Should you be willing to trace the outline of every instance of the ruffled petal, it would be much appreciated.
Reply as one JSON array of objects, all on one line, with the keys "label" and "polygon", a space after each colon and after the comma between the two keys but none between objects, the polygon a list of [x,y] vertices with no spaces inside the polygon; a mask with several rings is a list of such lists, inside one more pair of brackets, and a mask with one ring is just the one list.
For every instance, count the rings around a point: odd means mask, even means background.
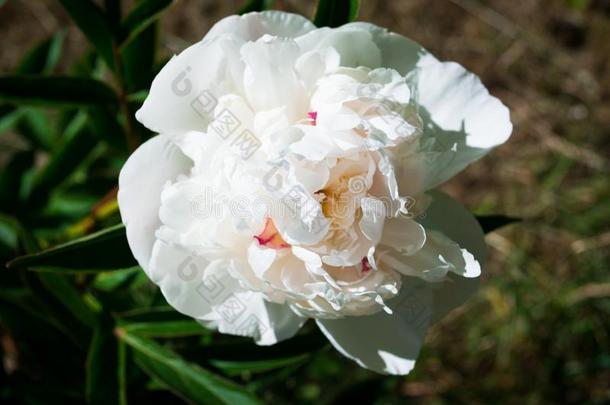
[{"label": "ruffled petal", "polygon": [[385,221],[383,235],[379,245],[389,247],[407,256],[412,255],[418,251],[423,247],[426,240],[426,234],[424,228],[413,219],[403,216],[399,216]]},{"label": "ruffled petal", "polygon": [[425,189],[431,189],[452,177],[471,163],[482,157],[494,147],[503,144],[509,137],[512,131],[512,125],[508,108],[498,99],[490,95],[478,77],[464,69],[461,65],[452,62],[428,64],[414,76],[413,81],[417,89],[419,113],[424,122],[424,133],[421,144],[425,168]]},{"label": "ruffled petal", "polygon": [[336,50],[340,58],[340,65],[346,67],[351,67],[366,66],[372,68],[382,67],[380,51],[374,42],[371,34],[367,30],[357,29],[352,29],[348,26],[344,26],[339,28],[333,29],[325,27],[317,29],[295,39],[303,51],[319,50],[331,47]]},{"label": "ruffled petal", "polygon": [[119,183],[118,202],[122,221],[125,225],[129,245],[135,258],[143,269],[147,270],[155,239],[155,232],[161,225],[159,217],[159,210],[161,203],[161,192],[166,182],[174,180],[178,175],[188,173],[193,162],[187,157],[165,137],[160,135],[153,138],[141,145],[129,158],[121,170],[119,177]]},{"label": "ruffled petal", "polygon": [[255,41],[266,34],[287,38],[294,38],[305,34],[310,31],[317,29],[314,24],[301,15],[277,11],[264,11],[259,13],[254,12],[245,14],[240,16],[235,15],[224,18],[215,24],[205,36],[203,40],[206,41],[211,40],[223,34],[231,34],[240,38],[244,41]]},{"label": "ruffled petal", "polygon": [[[450,273],[442,283],[430,283],[417,278],[404,276],[399,296],[386,302],[394,314],[382,312],[369,316],[360,316],[329,320],[316,320],[317,324],[337,350],[363,367],[382,373],[405,375],[409,373],[414,365],[429,325],[439,320],[449,312],[461,305],[475,292],[478,285],[478,278],[467,278]],[[463,207],[442,192],[432,192],[433,201],[426,212],[425,219],[421,220],[426,229],[432,229],[443,234],[471,252],[479,263],[483,262],[485,255],[484,235],[475,218]]]},{"label": "ruffled petal", "polygon": [[228,270],[230,265],[229,261],[223,260],[209,261],[202,257],[193,255],[184,250],[157,239],[154,247],[148,275],[160,288],[167,302],[177,310],[202,322],[206,327],[218,329],[219,332],[233,335],[253,337],[258,345],[269,345],[291,337],[298,332],[305,319],[298,316],[287,306],[270,303],[264,300],[262,294],[243,289],[237,280],[231,276]]},{"label": "ruffled petal", "polygon": [[244,68],[239,55],[240,42],[229,36],[222,36],[212,41],[200,42],[191,46],[172,58],[162,69],[152,82],[149,94],[143,105],[136,113],[136,118],[149,129],[158,133],[177,134],[188,131],[205,131],[212,118],[219,96],[230,90],[240,89]]},{"label": "ruffled petal", "polygon": [[[448,238],[459,245],[461,249],[471,254],[471,258],[465,258],[465,263],[470,270],[464,269],[468,273],[476,272],[476,267],[484,265],[487,249],[484,238],[484,234],[476,218],[464,207],[446,194],[439,192],[431,192],[432,201],[420,223],[428,230],[434,230],[440,232]],[[477,290],[479,283],[479,277],[463,277],[454,272],[448,275],[446,280],[440,283],[429,283],[433,289],[434,310],[431,322],[437,322],[448,313],[468,300]]]},{"label": "ruffled petal", "polygon": [[[438,60],[419,44],[401,35],[391,32],[386,29],[370,23],[362,22],[354,22],[342,26],[341,29],[348,30],[359,30],[366,31],[370,33],[374,42],[380,53],[380,66],[393,69],[404,75],[405,75],[417,67],[423,67],[429,63],[433,63]],[[365,65],[372,68],[377,67]]]},{"label": "ruffled petal", "polygon": [[361,366],[379,373],[402,375],[408,374],[413,368],[423,342],[430,319],[431,303],[431,291],[422,280],[411,279],[408,284],[403,284],[399,296],[389,301],[388,305],[392,310],[393,314],[379,312],[373,315],[349,317],[338,319],[316,321],[321,330],[336,349],[347,357],[355,361]]},{"label": "ruffled petal", "polygon": [[245,93],[251,106],[257,111],[269,110],[285,106],[290,122],[295,122],[306,115],[306,107],[304,95],[306,90],[294,71],[294,66],[300,51],[295,41],[265,36],[255,42],[250,42],[243,45],[240,52],[246,66],[243,78]]}]

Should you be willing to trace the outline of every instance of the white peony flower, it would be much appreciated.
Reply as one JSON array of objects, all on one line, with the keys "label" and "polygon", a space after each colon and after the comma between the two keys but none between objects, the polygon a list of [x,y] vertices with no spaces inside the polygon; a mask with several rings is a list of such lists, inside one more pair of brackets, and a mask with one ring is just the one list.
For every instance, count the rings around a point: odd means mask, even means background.
[{"label": "white peony flower", "polygon": [[335,29],[317,28],[302,16],[274,11],[227,17],[216,24],[202,40],[173,58],[157,76],[137,119],[158,134],[140,147],[128,160],[120,174],[119,206],[132,252],[150,279],[159,285],[167,301],[178,310],[223,333],[253,337],[259,345],[268,345],[293,336],[307,319],[312,317],[336,349],[362,366],[381,373],[406,374],[412,369],[428,326],[465,301],[475,291],[485,253],[483,233],[472,215],[448,196],[431,190],[509,138],[512,129],[508,109],[485,89],[478,78],[456,63],[442,63],[413,41],[368,23],[351,23]]}]

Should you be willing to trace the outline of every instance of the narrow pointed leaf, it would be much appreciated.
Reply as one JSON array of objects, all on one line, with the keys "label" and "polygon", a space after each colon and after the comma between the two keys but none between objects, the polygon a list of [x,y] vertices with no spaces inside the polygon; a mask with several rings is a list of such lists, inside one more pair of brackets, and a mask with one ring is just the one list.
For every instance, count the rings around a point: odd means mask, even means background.
[{"label": "narrow pointed leaf", "polygon": [[7,131],[11,129],[18,123],[21,116],[21,111],[13,106],[7,105],[2,105],[0,108],[0,135]]},{"label": "narrow pointed leaf", "polygon": [[34,160],[34,153],[30,150],[18,152],[12,156],[8,163],[0,175],[0,208],[6,212],[14,212],[20,207],[20,190],[24,174],[33,166]]},{"label": "narrow pointed leaf", "polygon": [[359,9],[359,0],[319,0],[317,6],[314,18],[314,24],[319,27],[337,27],[355,20],[357,18]]},{"label": "narrow pointed leaf", "polygon": [[186,319],[186,320],[156,322],[125,323],[122,327],[126,332],[143,337],[156,338],[171,338],[202,335],[210,334],[212,332],[195,321]]},{"label": "narrow pointed leaf", "polygon": [[273,0],[248,0],[239,10],[238,14],[245,14],[251,12],[258,12],[270,9],[273,3]]},{"label": "narrow pointed leaf", "polygon": [[33,107],[20,107],[21,116],[16,126],[16,131],[30,141],[34,147],[44,150],[50,150],[55,142],[55,132],[52,128],[49,119],[42,109]]},{"label": "narrow pointed leaf", "polygon": [[16,70],[16,73],[21,75],[34,74],[46,74],[51,73],[60,58],[62,46],[65,35],[63,32],[59,32],[31,49],[22,60],[19,66]]},{"label": "narrow pointed leaf", "polygon": [[75,318],[88,327],[93,328],[96,321],[94,312],[86,305],[78,291],[66,277],[58,274],[44,273],[40,273],[38,276],[43,286],[57,299],[60,304],[72,314]]},{"label": "narrow pointed leaf", "polygon": [[161,13],[172,3],[172,0],[141,0],[127,16],[123,22],[122,26],[123,40],[121,44],[123,46],[132,41],[139,33],[145,29],[158,18]]},{"label": "narrow pointed leaf", "polygon": [[489,233],[497,229],[515,222],[519,222],[519,219],[502,215],[489,215],[485,216],[475,216],[481,226],[484,233]]},{"label": "narrow pointed leaf", "polygon": [[52,190],[67,179],[86,158],[91,152],[98,141],[87,125],[87,117],[85,113],[79,113],[72,121],[63,135],[62,142],[51,155],[48,162],[36,175],[34,179],[32,189],[29,193],[29,200],[32,206],[38,207],[44,204]]},{"label": "narrow pointed leaf", "polygon": [[263,359],[257,360],[225,360],[211,359],[209,363],[229,376],[235,376],[240,375],[245,372],[254,373],[258,373],[267,372],[275,369],[287,367],[302,363],[309,359],[311,354],[309,353],[303,353],[303,354],[278,358]]},{"label": "narrow pointed leaf", "polygon": [[115,66],[113,52],[113,34],[106,15],[92,0],[59,0],[62,4],[76,24],[96,49],[110,68],[114,70]]},{"label": "narrow pointed leaf", "polygon": [[303,362],[316,352],[328,344],[328,340],[319,333],[311,333],[297,336],[271,346],[258,346],[248,339],[243,339],[214,343],[188,352],[188,357],[198,362],[207,363],[221,370],[229,376],[238,375],[245,371],[253,373],[263,372],[293,365]]},{"label": "narrow pointed leaf", "polygon": [[130,251],[123,225],[117,225],[75,240],[40,252],[19,257],[6,264],[10,268],[32,267],[55,272],[65,272],[65,269],[81,270],[85,272],[90,271],[98,271],[129,268],[137,264]]},{"label": "narrow pointed leaf", "polygon": [[[90,317],[86,315],[82,316],[76,316],[74,312],[79,310],[73,307],[72,300],[68,298],[64,301],[61,293],[68,289],[62,286],[63,282],[57,279],[58,275],[29,272],[23,272],[24,280],[27,286],[32,292],[37,304],[38,311],[42,313],[46,319],[81,349],[85,349],[91,335],[89,327],[83,320]],[[85,305],[81,300],[80,305]],[[74,296],[70,292],[69,296]]]},{"label": "narrow pointed leaf", "polygon": [[160,381],[177,395],[190,402],[212,404],[261,404],[256,398],[242,387],[228,380],[185,360],[152,340],[129,333],[123,329],[118,329],[117,334],[121,340],[131,347],[134,353],[134,358],[137,365],[150,376]]},{"label": "narrow pointed leaf", "polygon": [[125,132],[118,119],[117,111],[114,108],[105,106],[95,106],[87,109],[87,112],[89,120],[89,126],[97,138],[119,151],[127,151],[127,146]]},{"label": "narrow pointed leaf", "polygon": [[88,403],[93,404],[113,404],[119,402],[119,374],[117,371],[119,358],[118,345],[117,340],[113,334],[113,323],[111,319],[102,316],[96,327],[92,338],[87,357],[86,370],[86,395]]},{"label": "narrow pointed leaf", "polygon": [[147,90],[150,86],[152,82],[158,42],[158,23],[152,23],[142,30],[127,44],[121,50],[121,55],[124,79],[126,86],[126,90],[130,93],[141,90]]},{"label": "narrow pointed leaf", "polygon": [[108,16],[109,24],[115,28],[120,23],[122,11],[121,8],[121,0],[105,0],[104,3],[106,14]]}]

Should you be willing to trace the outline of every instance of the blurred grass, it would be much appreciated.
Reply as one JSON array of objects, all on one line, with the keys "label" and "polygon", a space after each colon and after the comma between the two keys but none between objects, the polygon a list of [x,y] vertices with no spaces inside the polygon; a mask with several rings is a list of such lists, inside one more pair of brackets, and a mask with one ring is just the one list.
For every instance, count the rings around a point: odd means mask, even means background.
[{"label": "blurred grass", "polygon": [[[525,220],[489,235],[490,253],[479,295],[431,330],[415,371],[406,378],[378,376],[361,369],[331,349],[320,351],[307,365],[290,367],[272,378],[256,381],[256,388],[267,401],[336,403],[355,399],[361,402],[402,403],[406,400],[425,403],[534,403],[567,402],[607,403],[610,399],[610,167],[610,2],[602,0],[541,1],[412,0],[404,1],[364,0],[359,19],[373,22],[417,40],[441,59],[457,61],[480,76],[491,92],[510,106],[515,129],[511,140],[443,187],[479,214],[504,213]],[[76,60],[84,40],[55,2],[9,0],[0,11],[0,31],[4,40],[0,70],[7,73],[30,46],[61,27],[67,30],[66,58]],[[237,10],[239,2],[180,0],[163,18],[162,41],[164,54],[171,56],[202,36],[214,21]],[[311,15],[312,1],[276,1],[275,7]],[[3,153],[20,148],[6,133],[0,140]]]}]

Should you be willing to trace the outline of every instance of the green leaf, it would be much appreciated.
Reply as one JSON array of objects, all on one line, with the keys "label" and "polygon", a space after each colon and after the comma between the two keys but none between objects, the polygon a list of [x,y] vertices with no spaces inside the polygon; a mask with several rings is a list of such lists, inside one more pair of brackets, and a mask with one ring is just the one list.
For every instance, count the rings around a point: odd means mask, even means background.
[{"label": "green leaf", "polygon": [[121,318],[120,324],[131,323],[169,322],[182,321],[190,319],[169,306],[157,306],[159,307],[138,308],[132,309],[128,311],[117,314],[117,316]]},{"label": "green leaf", "polygon": [[16,74],[20,75],[37,74],[46,74],[51,73],[60,58],[62,46],[65,34],[61,31],[31,49],[22,60],[19,66],[16,70]]},{"label": "green leaf", "polygon": [[42,109],[31,107],[20,107],[21,115],[16,127],[17,132],[29,140],[34,147],[46,150],[50,150],[55,142],[55,133],[51,127],[51,125],[47,116]]},{"label": "green leaf", "polygon": [[95,279],[93,284],[95,288],[101,291],[106,292],[111,292],[127,283],[131,279],[139,272],[143,270],[138,266],[127,269],[108,272],[102,272],[98,274]]},{"label": "green leaf", "polygon": [[[60,331],[68,337],[79,347],[84,349],[90,338],[90,332],[89,328],[92,315],[86,314],[88,311],[85,303],[77,298],[74,289],[70,284],[66,285],[66,280],[62,280],[60,275],[55,274],[43,273],[23,272],[22,274],[26,284],[33,294],[34,299],[36,300],[38,309],[44,317]],[[66,297],[62,296],[66,293]]]},{"label": "green leaf", "polygon": [[[83,399],[78,391],[82,391],[82,353],[78,346],[74,346],[70,341],[49,322],[49,317],[44,308],[37,306],[29,291],[27,301],[27,308],[20,304],[5,300],[6,287],[3,286],[0,296],[0,316],[4,342],[12,338],[17,343],[18,365],[18,371],[10,377],[12,381],[20,374],[23,378],[27,375],[23,371],[36,369],[39,374],[45,376],[35,382],[31,379],[22,379],[23,385],[21,390],[12,385],[10,390],[19,389],[14,393],[16,401],[10,400],[11,395],[7,396],[8,390],[3,389],[2,403],[60,404],[82,403]],[[41,384],[48,388],[55,388],[55,394],[62,390],[62,395],[72,396],[71,400],[65,397],[60,400],[54,395],[35,401],[27,399],[27,395],[34,387],[39,388]],[[3,373],[3,388],[8,388],[10,384]],[[6,353],[7,345],[3,345],[4,356]],[[22,297],[17,299],[22,302]],[[75,401],[75,397],[80,400]]]},{"label": "green leaf", "polygon": [[118,115],[116,109],[104,106],[97,107],[91,107],[86,110],[89,118],[89,125],[93,133],[100,140],[120,151],[127,151],[127,146],[125,132],[118,119]]},{"label": "green leaf", "polygon": [[93,328],[96,321],[96,315],[85,303],[80,295],[73,285],[69,282],[67,278],[59,274],[45,273],[39,273],[38,276],[43,286],[78,320],[87,326]]},{"label": "green leaf", "polygon": [[104,12],[91,0],[59,0],[62,4],[76,24],[97,50],[109,67],[113,70],[115,69],[113,44],[113,34],[110,25]]},{"label": "green leaf", "polygon": [[86,395],[88,403],[93,404],[115,404],[119,399],[119,374],[117,370],[119,358],[118,343],[113,333],[114,323],[109,317],[102,317],[96,327],[92,338],[87,357],[86,370]]},{"label": "green leaf", "polygon": [[218,404],[261,404],[254,396],[243,388],[232,382],[183,359],[176,354],[163,347],[154,341],[129,333],[123,329],[117,329],[117,336],[134,350],[134,358],[137,365],[150,376],[160,381],[167,386],[177,395],[184,399],[195,403]]},{"label": "green leaf", "polygon": [[310,353],[304,353],[299,355],[280,358],[271,358],[267,359],[263,358],[259,360],[245,360],[241,361],[237,360],[221,360],[211,359],[210,364],[221,370],[229,376],[235,376],[240,375],[245,372],[254,373],[266,372],[276,369],[295,365],[304,362],[310,358]]},{"label": "green leaf", "polygon": [[102,82],[94,79],[79,77],[62,77],[18,76],[5,76],[0,78],[0,101],[19,104],[76,106],[87,105],[111,105],[117,103],[117,97],[113,90]]},{"label": "green leaf", "polygon": [[108,16],[109,22],[113,28],[116,28],[120,23],[122,13],[121,6],[121,0],[105,0],[104,3],[106,14]]},{"label": "green leaf", "polygon": [[231,376],[238,375],[245,371],[253,373],[264,372],[301,363],[310,357],[314,353],[328,345],[328,340],[318,332],[300,335],[271,346],[257,346],[249,339],[232,339],[228,341],[215,343],[188,351],[188,357],[198,362],[208,363]]},{"label": "green leaf", "polygon": [[161,13],[172,3],[172,0],[141,0],[124,20],[122,26],[122,37],[121,46],[124,46],[133,40],[139,33],[145,29],[158,18]]},{"label": "green leaf", "polygon": [[127,98],[130,103],[142,104],[148,96],[148,90],[141,90],[134,93],[130,94],[129,94]]},{"label": "green leaf", "polygon": [[118,345],[118,354],[117,352],[118,362],[117,372],[118,378],[118,385],[119,405],[127,405],[127,348],[124,342],[119,340],[117,343]]},{"label": "green leaf", "polygon": [[270,9],[273,3],[273,0],[247,0],[243,6],[239,9],[238,14],[245,14],[251,12],[258,12]]},{"label": "green leaf", "polygon": [[53,272],[66,272],[66,270],[80,270],[84,272],[100,271],[133,267],[137,264],[130,251],[123,225],[117,225],[98,232],[40,252],[19,257],[8,263],[6,267],[13,268],[33,267]]},{"label": "green leaf", "polygon": [[0,108],[0,135],[5,132],[13,128],[17,123],[21,117],[21,111],[13,106],[6,105],[2,105]]},{"label": "green leaf", "polygon": [[484,216],[475,216],[479,223],[482,229],[486,234],[504,226],[520,221],[520,219],[512,217],[501,215],[488,215]]},{"label": "green leaf", "polygon": [[318,2],[314,18],[314,24],[319,27],[337,27],[355,20],[357,18],[359,10],[359,0],[318,0]]},{"label": "green leaf", "polygon": [[153,71],[155,63],[156,53],[158,42],[158,23],[153,23],[139,33],[127,44],[121,50],[121,56],[123,68],[123,74],[126,90],[131,93],[140,90],[145,90],[149,88],[154,76]]},{"label": "green leaf", "polygon": [[18,246],[18,226],[13,218],[0,214],[0,246],[5,249],[12,252],[17,250]]},{"label": "green leaf", "polygon": [[20,190],[24,174],[33,166],[34,160],[34,155],[32,151],[27,150],[25,151],[17,152],[10,160],[4,169],[0,178],[0,207],[7,212],[14,212],[20,205]]},{"label": "green leaf", "polygon": [[171,338],[202,335],[211,334],[211,331],[205,328],[200,324],[193,320],[186,319],[186,320],[159,322],[124,323],[121,324],[123,329],[128,333],[134,334],[142,337],[159,338]]},{"label": "green leaf", "polygon": [[45,203],[52,190],[58,185],[65,181],[86,158],[93,149],[97,142],[95,137],[87,125],[87,118],[86,114],[81,112],[71,122],[62,138],[62,142],[52,154],[47,164],[36,175],[33,182],[32,189],[28,194],[31,205],[38,207]]}]

